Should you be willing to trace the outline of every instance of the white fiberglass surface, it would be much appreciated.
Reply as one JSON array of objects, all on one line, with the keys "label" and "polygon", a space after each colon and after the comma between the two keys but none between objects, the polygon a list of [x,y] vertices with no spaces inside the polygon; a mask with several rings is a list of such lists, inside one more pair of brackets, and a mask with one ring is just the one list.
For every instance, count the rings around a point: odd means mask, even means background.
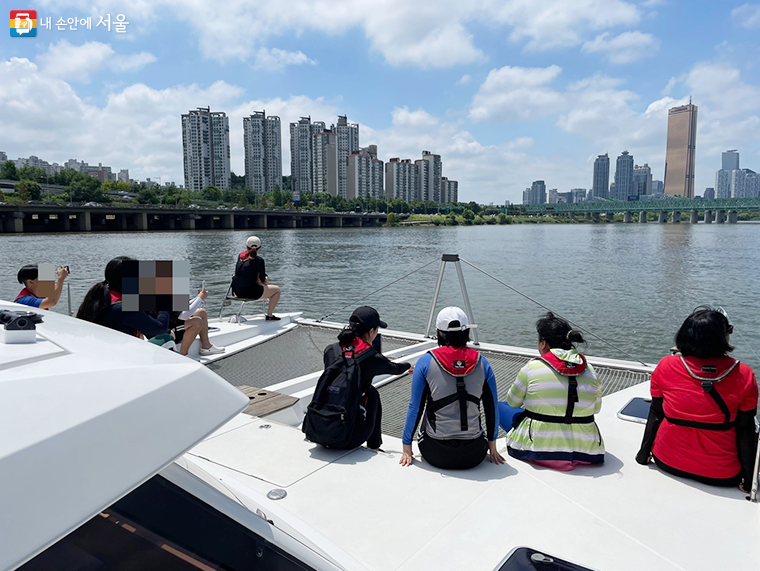
[{"label": "white fiberglass surface", "polygon": [[[229,384],[197,362],[122,333],[59,314],[42,311],[44,322],[36,327],[45,347],[49,344],[59,348],[51,358],[17,360],[0,371],[0,517],[0,568],[13,567],[70,531],[159,470],[245,407],[249,401]],[[15,304],[0,303],[0,309],[19,309]],[[5,345],[4,351],[13,355],[13,346]]]},{"label": "white fiberglass surface", "polygon": [[[514,546],[528,546],[598,570],[700,570],[757,568],[760,557],[760,514],[758,505],[746,501],[738,490],[714,488],[671,477],[654,467],[639,466],[634,459],[645,426],[616,418],[616,413],[631,397],[649,392],[646,383],[605,398],[598,422],[607,446],[606,464],[600,467],[582,467],[568,474],[542,469],[509,458],[505,467],[484,463],[471,471],[441,471],[417,459],[411,468],[398,466],[402,442],[385,436],[383,448],[388,454],[376,454],[363,448],[314,464],[320,448],[304,442],[299,429],[281,426],[274,431],[258,428],[259,419],[250,424],[257,431],[252,439],[272,438],[265,446],[234,450],[223,443],[235,430],[203,442],[206,457],[226,458],[227,468],[217,465],[229,477],[260,492],[287,472],[290,478],[279,478],[288,495],[276,505],[333,542],[369,569],[493,569]],[[504,439],[497,444],[506,457]]]}]

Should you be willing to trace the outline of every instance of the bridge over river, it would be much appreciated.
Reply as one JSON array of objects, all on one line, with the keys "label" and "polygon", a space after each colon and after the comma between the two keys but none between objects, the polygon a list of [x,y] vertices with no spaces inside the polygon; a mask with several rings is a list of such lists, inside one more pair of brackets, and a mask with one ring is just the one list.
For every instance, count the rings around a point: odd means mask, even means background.
[{"label": "bridge over river", "polygon": [[524,205],[527,214],[565,216],[570,217],[581,216],[587,219],[595,218],[599,219],[602,214],[610,221],[615,214],[622,213],[624,222],[632,222],[636,214],[640,223],[647,223],[647,213],[656,212],[660,223],[671,221],[675,223],[681,222],[683,213],[688,213],[688,222],[697,223],[702,213],[705,223],[737,222],[738,211],[760,211],[760,198],[714,199],[710,200],[700,199],[668,198],[670,199],[635,201],[599,200],[568,204],[556,204]]},{"label": "bridge over river", "polygon": [[199,209],[154,206],[131,206],[104,205],[98,206],[41,204],[37,205],[0,205],[0,233],[47,232],[132,231],[163,230],[290,228],[351,227],[379,226],[387,221],[387,213],[342,213],[284,210],[255,210]]}]

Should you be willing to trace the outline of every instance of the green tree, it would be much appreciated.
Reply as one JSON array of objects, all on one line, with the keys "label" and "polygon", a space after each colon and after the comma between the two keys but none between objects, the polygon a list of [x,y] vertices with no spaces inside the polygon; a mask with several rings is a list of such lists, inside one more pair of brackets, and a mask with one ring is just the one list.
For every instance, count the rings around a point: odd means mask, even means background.
[{"label": "green tree", "polygon": [[19,180],[30,180],[42,183],[46,182],[50,178],[46,171],[40,167],[26,166],[26,165],[17,169],[17,172]]},{"label": "green tree", "polygon": [[13,180],[19,180],[17,169],[14,162],[11,160],[7,160],[0,167],[0,179]]},{"label": "green tree", "polygon": [[505,213],[502,212],[497,215],[497,220],[498,224],[502,225],[507,224],[507,217]]},{"label": "green tree", "polygon": [[155,189],[151,187],[152,188],[141,188],[138,194],[137,201],[141,204],[158,204],[160,200],[159,201],[159,196]]},{"label": "green tree", "polygon": [[203,200],[216,201],[221,201],[222,197],[222,190],[215,186],[208,186],[201,190],[201,196]]},{"label": "green tree", "polygon": [[455,226],[459,223],[455,213],[451,212],[446,216],[446,220],[445,224],[451,226]]},{"label": "green tree", "polygon": [[101,182],[93,177],[83,173],[75,172],[68,187],[68,191],[72,201],[77,202],[101,201],[105,202],[110,200],[107,194],[100,190]]},{"label": "green tree", "polygon": [[387,219],[387,226],[389,226],[394,227],[399,225],[399,218],[397,214],[393,212],[392,212],[388,214]]},{"label": "green tree", "polygon": [[39,183],[35,181],[25,179],[18,182],[14,185],[15,192],[18,199],[24,202],[32,200],[41,200],[42,193],[42,189]]}]

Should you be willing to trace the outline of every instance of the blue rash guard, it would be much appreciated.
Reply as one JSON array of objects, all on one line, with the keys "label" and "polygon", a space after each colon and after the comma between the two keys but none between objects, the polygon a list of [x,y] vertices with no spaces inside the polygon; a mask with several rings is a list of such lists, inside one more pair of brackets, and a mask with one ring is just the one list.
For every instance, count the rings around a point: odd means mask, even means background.
[{"label": "blue rash guard", "polygon": [[[419,413],[424,404],[423,399],[426,392],[427,384],[426,380],[432,358],[431,354],[425,353],[416,363],[412,380],[410,401],[403,430],[402,441],[403,445],[411,445],[414,433],[420,418]],[[486,381],[493,403],[492,409],[495,416],[493,434],[487,439],[496,440],[498,436],[499,426],[497,389],[494,372],[486,358],[481,355],[481,360],[483,367]]]}]

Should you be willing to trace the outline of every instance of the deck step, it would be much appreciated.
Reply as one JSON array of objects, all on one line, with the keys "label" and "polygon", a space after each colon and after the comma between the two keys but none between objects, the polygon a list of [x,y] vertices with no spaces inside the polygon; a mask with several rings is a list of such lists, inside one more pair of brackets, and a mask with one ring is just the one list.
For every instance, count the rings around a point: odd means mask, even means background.
[{"label": "deck step", "polygon": [[267,390],[240,384],[237,388],[247,396],[249,397],[250,404],[242,413],[257,417],[262,417],[290,407],[299,401],[299,398],[287,395]]}]

